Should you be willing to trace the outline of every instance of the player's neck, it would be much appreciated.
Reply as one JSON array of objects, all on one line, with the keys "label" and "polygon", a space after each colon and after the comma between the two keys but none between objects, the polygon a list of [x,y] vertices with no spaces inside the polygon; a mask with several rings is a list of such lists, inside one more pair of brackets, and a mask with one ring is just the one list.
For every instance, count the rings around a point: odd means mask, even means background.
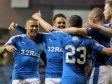
[{"label": "player's neck", "polygon": [[107,19],[106,22],[107,23],[108,23],[112,24],[112,17],[111,17]]},{"label": "player's neck", "polygon": [[36,37],[35,36],[31,36],[27,34],[27,35],[30,39],[35,41]]}]

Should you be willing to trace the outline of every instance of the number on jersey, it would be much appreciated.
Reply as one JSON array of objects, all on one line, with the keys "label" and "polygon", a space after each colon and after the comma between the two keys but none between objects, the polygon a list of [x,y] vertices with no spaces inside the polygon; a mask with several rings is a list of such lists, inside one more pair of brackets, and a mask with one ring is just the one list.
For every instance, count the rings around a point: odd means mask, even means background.
[{"label": "number on jersey", "polygon": [[[74,63],[74,65],[77,61],[78,64],[85,64],[86,62],[86,48],[85,47],[81,47],[75,48],[75,47],[71,45],[67,45],[66,47],[65,45],[65,50],[67,50],[71,49],[71,51],[66,52],[65,57],[66,55],[65,61],[66,59],[66,63]],[[78,51],[80,52],[81,50],[82,52],[79,56],[79,58],[75,59],[77,58],[71,58],[70,60],[70,56],[75,56],[77,50]]]}]

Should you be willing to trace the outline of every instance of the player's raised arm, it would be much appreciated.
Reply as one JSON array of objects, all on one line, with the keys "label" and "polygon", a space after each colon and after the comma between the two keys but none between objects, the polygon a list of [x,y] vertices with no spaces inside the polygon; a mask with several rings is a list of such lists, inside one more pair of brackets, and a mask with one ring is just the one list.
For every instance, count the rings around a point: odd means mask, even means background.
[{"label": "player's raised arm", "polygon": [[48,23],[42,18],[41,17],[41,12],[39,11],[35,13],[32,15],[32,18],[38,20],[40,24],[42,27],[43,29],[44,27],[45,31],[50,32],[52,30],[53,26],[52,26]]},{"label": "player's raised arm", "polygon": [[23,26],[16,24],[18,23],[13,22],[9,25],[8,29],[10,30],[14,30],[17,29],[18,30],[22,33],[25,34],[26,32],[25,28]]},{"label": "player's raised arm", "polygon": [[18,26],[19,25],[14,22],[11,22],[8,28],[9,30],[13,30],[17,29]]},{"label": "player's raised arm", "polygon": [[[41,13],[39,12],[37,12],[33,14],[32,17],[33,18],[39,21],[41,26],[43,27],[41,28],[43,28],[48,32],[49,32],[53,29],[53,26],[52,26],[41,17]],[[61,28],[54,28],[56,30],[62,31],[66,33],[75,34],[83,35],[87,35],[87,30],[84,28],[70,27],[72,28],[59,29]]]}]

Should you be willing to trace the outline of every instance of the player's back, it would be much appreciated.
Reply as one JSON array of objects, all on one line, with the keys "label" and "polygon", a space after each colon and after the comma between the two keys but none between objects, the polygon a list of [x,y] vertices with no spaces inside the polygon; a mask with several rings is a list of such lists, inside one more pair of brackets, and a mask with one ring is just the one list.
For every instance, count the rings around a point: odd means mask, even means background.
[{"label": "player's back", "polygon": [[87,53],[92,49],[96,50],[100,52],[101,52],[101,51],[103,47],[99,45],[96,41],[91,38],[89,38],[81,36],[71,36],[71,40],[70,38],[63,46],[64,50],[63,61],[63,67],[62,82],[60,83],[65,84],[67,84],[71,82],[71,84],[85,84],[87,83],[87,79],[85,73],[85,67],[88,57],[87,58]]},{"label": "player's back", "polygon": [[64,43],[64,54],[63,58],[64,56],[63,67],[63,76],[74,76],[76,73],[80,75],[81,76],[85,76],[85,66],[88,58],[87,56],[88,52],[92,50],[93,49],[99,51],[101,51],[102,47],[103,46],[99,46],[99,45],[96,41],[91,38],[89,38],[81,36],[71,36],[72,38],[67,41],[65,45]]}]

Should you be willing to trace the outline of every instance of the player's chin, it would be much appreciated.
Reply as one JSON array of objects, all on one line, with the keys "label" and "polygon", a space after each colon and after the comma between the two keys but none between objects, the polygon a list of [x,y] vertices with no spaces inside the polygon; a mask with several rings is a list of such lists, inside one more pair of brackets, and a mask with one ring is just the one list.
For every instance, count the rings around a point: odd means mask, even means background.
[{"label": "player's chin", "polygon": [[35,36],[37,35],[37,33],[33,33],[30,35]]},{"label": "player's chin", "polygon": [[105,20],[107,21],[108,19],[109,18],[105,16]]},{"label": "player's chin", "polygon": [[110,16],[105,16],[105,21],[109,21],[110,20]]},{"label": "player's chin", "polygon": [[66,26],[62,26],[58,28],[63,29],[66,28],[64,27]]}]

